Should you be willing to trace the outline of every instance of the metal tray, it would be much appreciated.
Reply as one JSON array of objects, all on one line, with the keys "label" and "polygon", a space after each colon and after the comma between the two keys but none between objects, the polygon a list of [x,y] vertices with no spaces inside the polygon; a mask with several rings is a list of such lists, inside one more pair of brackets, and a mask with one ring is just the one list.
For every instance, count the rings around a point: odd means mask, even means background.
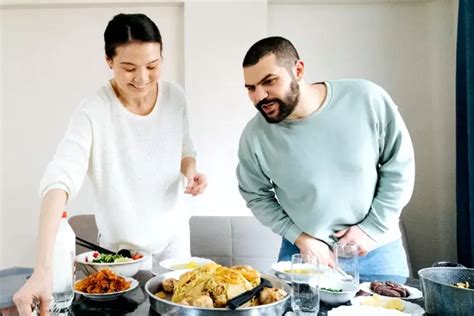
[{"label": "metal tray", "polygon": [[32,273],[34,269],[28,268],[15,267],[0,271],[0,309],[10,307],[14,305],[12,298],[15,292],[25,283],[27,279]]},{"label": "metal tray", "polygon": [[172,271],[150,279],[145,285],[145,289],[149,297],[151,307],[158,313],[162,315],[195,316],[249,316],[266,315],[270,316],[283,315],[287,309],[287,305],[289,301],[291,290],[290,286],[272,275],[261,275],[272,283],[273,287],[280,288],[286,291],[288,294],[283,300],[270,304],[252,307],[239,308],[235,310],[231,310],[226,308],[202,308],[182,305],[163,299],[158,298],[154,294],[159,291],[159,287],[164,279],[171,278],[178,279],[186,271]]}]

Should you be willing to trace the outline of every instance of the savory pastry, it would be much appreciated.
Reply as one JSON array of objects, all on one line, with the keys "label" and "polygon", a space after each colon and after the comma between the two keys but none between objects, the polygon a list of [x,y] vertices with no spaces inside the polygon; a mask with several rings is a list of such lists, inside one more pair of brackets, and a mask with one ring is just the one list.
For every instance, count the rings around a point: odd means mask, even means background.
[{"label": "savory pastry", "polygon": [[284,298],[287,294],[283,289],[275,288],[268,288],[266,287],[260,292],[259,297],[259,301],[262,305],[265,304],[270,304],[280,300]]},{"label": "savory pastry", "polygon": [[[256,270],[249,266],[242,265],[229,268],[215,263],[210,263],[194,270],[186,272],[174,283],[174,290],[172,298],[173,302],[186,305],[201,307],[226,307],[229,300],[255,287],[261,282],[260,273]],[[273,289],[268,289],[263,296],[265,302],[274,302],[281,299],[287,295],[284,291]],[[262,304],[260,299],[256,297],[244,306],[254,306]]]},{"label": "savory pastry", "polygon": [[202,295],[194,300],[191,305],[194,306],[199,307],[212,308],[214,307],[213,300],[207,295]]},{"label": "savory pastry", "polygon": [[164,299],[168,296],[167,295],[165,292],[161,291],[160,291],[156,293],[155,292],[155,296],[159,298]]},{"label": "savory pastry", "polygon": [[404,287],[397,283],[389,281],[384,281],[386,282],[371,282],[370,285],[370,289],[375,293],[376,293],[380,295],[394,297],[403,297],[401,298],[407,297],[410,295],[409,291]]},{"label": "savory pastry", "polygon": [[165,279],[162,283],[163,291],[167,293],[173,293],[174,291],[175,285],[177,281],[177,280],[173,278],[168,278],[170,279]]},{"label": "savory pastry", "polygon": [[237,266],[233,266],[230,268],[236,271],[237,271],[245,277],[253,286],[257,286],[260,282],[260,274],[259,272],[248,265],[235,265]]}]

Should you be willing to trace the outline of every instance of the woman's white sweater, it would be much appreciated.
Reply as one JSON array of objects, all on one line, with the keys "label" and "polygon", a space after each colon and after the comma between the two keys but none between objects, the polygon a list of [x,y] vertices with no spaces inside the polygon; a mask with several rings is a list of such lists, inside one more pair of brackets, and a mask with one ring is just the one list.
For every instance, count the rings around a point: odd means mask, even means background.
[{"label": "woman's white sweater", "polygon": [[70,200],[74,198],[80,189],[86,174],[91,178],[96,204],[94,211],[102,245],[115,249],[122,248],[142,249],[150,253],[159,253],[176,234],[177,226],[182,225],[184,216],[175,207],[179,193],[183,190],[180,168],[182,158],[196,155],[189,134],[185,96],[181,88],[169,82],[161,81],[158,84],[158,98],[152,112],[145,116],[136,115],[126,109],[116,97],[110,84],[104,86],[93,96],[83,100],[73,114],[64,137],[60,143],[52,160],[48,165],[40,184],[40,195],[43,196],[52,189],[61,189],[67,192]]}]

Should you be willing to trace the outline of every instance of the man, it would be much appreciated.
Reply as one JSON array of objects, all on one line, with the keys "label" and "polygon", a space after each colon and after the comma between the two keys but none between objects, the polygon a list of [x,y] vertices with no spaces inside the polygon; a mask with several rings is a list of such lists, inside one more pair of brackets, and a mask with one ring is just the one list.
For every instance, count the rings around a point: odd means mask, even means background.
[{"label": "man", "polygon": [[344,244],[352,242],[359,246],[359,271],[363,274],[395,274],[408,276],[408,268],[398,223],[401,210],[408,202],[412,194],[414,182],[414,155],[411,141],[406,127],[393,101],[383,89],[373,83],[363,80],[346,80],[330,81],[308,84],[304,82],[304,64],[291,42],[281,37],[269,37],[256,42],[248,51],[243,62],[245,86],[251,100],[259,112],[247,125],[242,134],[239,147],[239,163],[237,170],[240,192],[257,219],[283,237],[279,260],[291,260],[291,254],[306,253],[316,255],[323,264],[334,265],[331,247],[337,241]]}]

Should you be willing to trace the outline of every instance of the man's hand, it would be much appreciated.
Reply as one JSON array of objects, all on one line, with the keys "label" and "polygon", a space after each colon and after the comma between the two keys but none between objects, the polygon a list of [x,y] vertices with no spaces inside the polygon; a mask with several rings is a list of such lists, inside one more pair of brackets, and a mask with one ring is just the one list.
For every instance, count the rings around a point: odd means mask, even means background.
[{"label": "man's hand", "polygon": [[295,244],[300,250],[301,254],[307,254],[318,257],[320,265],[321,264],[327,265],[332,268],[334,267],[334,256],[332,252],[327,244],[305,233],[302,233],[295,242]]},{"label": "man's hand", "polygon": [[187,184],[185,189],[185,193],[187,194],[191,194],[192,196],[196,196],[202,194],[206,188],[207,186],[207,177],[203,174],[195,172],[197,173],[189,175],[185,178],[187,178]]},{"label": "man's hand", "polygon": [[376,248],[376,242],[356,225],[347,228],[338,232],[333,236],[339,238],[339,243],[343,244],[343,245],[347,244],[351,242],[355,243],[359,248],[359,255],[362,256],[366,255],[370,251]]}]

